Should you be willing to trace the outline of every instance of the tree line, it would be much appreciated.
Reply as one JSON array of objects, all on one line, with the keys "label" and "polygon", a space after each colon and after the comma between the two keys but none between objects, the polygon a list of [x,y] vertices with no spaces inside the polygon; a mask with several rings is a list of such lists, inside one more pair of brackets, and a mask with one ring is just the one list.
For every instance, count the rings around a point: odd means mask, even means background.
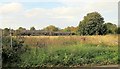
[{"label": "tree line", "polygon": [[[93,12],[89,13],[85,16],[84,17],[82,21],[80,21],[78,26],[77,27],[69,26],[63,29],[61,29],[55,26],[51,25],[48,26],[40,30],[43,31],[58,32],[70,32],[75,34],[76,35],[99,35],[114,34],[120,34],[120,27],[117,27],[117,25],[109,22],[107,23],[105,23],[104,19],[101,15],[100,13],[96,12]],[[26,30],[26,28],[20,27],[16,30],[14,31],[17,31],[12,34],[16,36],[19,35],[22,31]],[[8,28],[4,28],[3,31],[5,32],[2,34],[6,36],[10,34],[10,29]],[[33,31],[37,30],[34,28],[36,27],[32,27],[28,30]]]}]

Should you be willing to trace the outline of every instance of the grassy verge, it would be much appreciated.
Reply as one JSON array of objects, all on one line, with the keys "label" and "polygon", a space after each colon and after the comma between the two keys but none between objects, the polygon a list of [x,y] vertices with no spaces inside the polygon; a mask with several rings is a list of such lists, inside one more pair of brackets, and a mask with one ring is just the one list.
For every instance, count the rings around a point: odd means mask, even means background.
[{"label": "grassy verge", "polygon": [[59,45],[55,46],[57,45],[47,46],[42,48],[36,47],[31,48],[30,51],[28,51],[21,56],[21,61],[20,66],[23,67],[27,67],[25,66],[30,67],[28,66],[33,67],[39,67],[37,66],[44,67],[71,67],[88,66],[101,65],[118,64],[118,47],[116,46],[106,46],[102,45],[88,44],[76,44],[74,45],[70,45],[66,46],[62,45],[64,46]]}]

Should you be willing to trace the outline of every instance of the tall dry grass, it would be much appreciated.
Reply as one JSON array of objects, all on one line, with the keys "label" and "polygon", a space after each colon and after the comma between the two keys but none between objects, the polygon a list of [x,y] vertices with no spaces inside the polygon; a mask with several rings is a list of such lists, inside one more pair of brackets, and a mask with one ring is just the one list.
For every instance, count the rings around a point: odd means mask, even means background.
[{"label": "tall dry grass", "polygon": [[118,44],[118,35],[95,35],[97,36],[93,35],[95,36],[28,36],[20,37],[24,39],[24,43],[31,46],[38,46],[39,47],[53,45],[59,45],[63,46],[66,45],[64,46],[75,44],[81,43],[82,44],[97,44],[99,46],[101,44],[103,44],[107,46],[117,46]]},{"label": "tall dry grass", "polygon": [[118,40],[118,36],[116,35],[106,35],[102,36],[99,35],[95,36],[30,36],[20,37],[24,39],[24,43],[29,46],[30,46],[30,50],[29,50],[21,56],[21,64],[19,64],[23,67],[31,66],[36,67],[34,66],[45,67],[53,67],[57,66],[60,67],[69,66],[74,67],[84,66],[105,65],[114,64],[118,64],[118,46],[117,48]]}]

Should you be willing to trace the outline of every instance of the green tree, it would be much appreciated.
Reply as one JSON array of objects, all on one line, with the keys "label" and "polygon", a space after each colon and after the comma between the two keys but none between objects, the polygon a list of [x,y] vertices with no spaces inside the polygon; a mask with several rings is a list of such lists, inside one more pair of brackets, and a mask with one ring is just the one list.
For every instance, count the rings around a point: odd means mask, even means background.
[{"label": "green tree", "polygon": [[10,29],[6,28],[4,28],[3,33],[4,36],[9,36],[10,34]]},{"label": "green tree", "polygon": [[78,29],[78,27],[76,27],[70,26],[72,27],[67,26],[69,27],[63,29],[62,31],[67,32],[71,32],[75,34],[76,34],[76,33]]},{"label": "green tree", "polygon": [[30,30],[32,31],[36,30],[35,27],[31,27]]},{"label": "green tree", "polygon": [[116,31],[118,35],[119,33],[120,35],[120,27],[118,27]]},{"label": "green tree", "polygon": [[109,34],[116,34],[117,30],[116,32],[117,28],[118,27],[114,24],[110,23],[106,23],[104,24],[107,28],[107,29],[106,33]]},{"label": "green tree", "polygon": [[14,35],[20,35],[21,32],[25,30],[26,30],[26,28],[20,27],[15,31]]},{"label": "green tree", "polygon": [[84,15],[84,19],[81,21],[80,21],[79,25],[78,29],[79,28],[78,30],[79,34],[84,35],[100,35],[104,33],[101,33],[101,30],[103,26],[104,20],[104,19],[101,15],[100,13],[96,12],[91,12],[93,13],[88,13],[85,17]]},{"label": "green tree", "polygon": [[106,35],[107,33],[107,26],[104,24],[103,24],[100,29],[99,33],[103,35]]},{"label": "green tree", "polygon": [[17,29],[21,31],[26,30],[25,28],[21,27],[20,27]]},{"label": "green tree", "polygon": [[48,26],[42,30],[46,31],[58,31],[60,29],[52,25],[49,26]]}]

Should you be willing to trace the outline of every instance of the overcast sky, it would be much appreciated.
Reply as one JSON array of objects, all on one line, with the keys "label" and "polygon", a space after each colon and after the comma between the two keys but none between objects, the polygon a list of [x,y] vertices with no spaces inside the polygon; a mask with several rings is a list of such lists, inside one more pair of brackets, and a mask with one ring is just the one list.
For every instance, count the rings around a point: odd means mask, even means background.
[{"label": "overcast sky", "polygon": [[17,29],[19,27],[24,27],[28,29],[32,26],[33,26],[37,29],[41,29],[49,25],[54,25],[60,28],[64,28],[68,26],[77,26],[79,23],[87,13],[94,12],[94,11],[98,12],[104,17],[105,21],[106,22],[110,22],[116,24],[118,24],[118,0],[85,0],[87,1],[83,0],[0,0],[0,28],[5,28],[5,27],[9,28],[10,27],[14,29]]}]

